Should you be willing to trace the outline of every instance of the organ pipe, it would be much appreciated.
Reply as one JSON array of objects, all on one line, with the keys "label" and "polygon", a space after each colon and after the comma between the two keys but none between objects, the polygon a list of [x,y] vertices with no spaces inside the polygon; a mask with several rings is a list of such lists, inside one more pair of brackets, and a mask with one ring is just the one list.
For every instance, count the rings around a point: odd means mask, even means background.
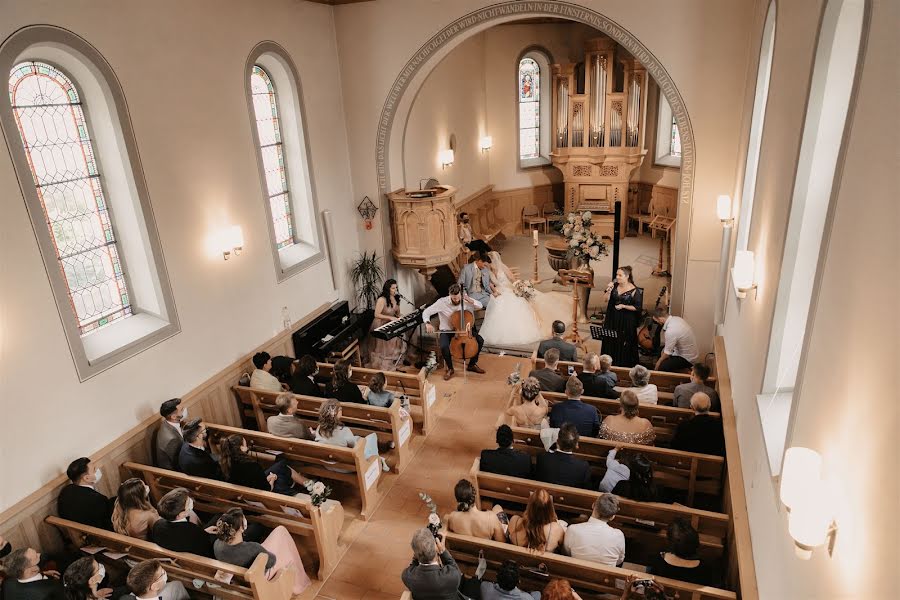
[{"label": "organ pipe", "polygon": [[604,120],[605,98],[607,86],[607,72],[606,57],[594,53],[591,64],[591,98],[590,135],[589,146],[594,147],[604,147]]},{"label": "organ pipe", "polygon": [[557,147],[568,147],[568,118],[569,96],[569,87],[567,78],[562,78],[557,81],[559,81],[557,102]]}]

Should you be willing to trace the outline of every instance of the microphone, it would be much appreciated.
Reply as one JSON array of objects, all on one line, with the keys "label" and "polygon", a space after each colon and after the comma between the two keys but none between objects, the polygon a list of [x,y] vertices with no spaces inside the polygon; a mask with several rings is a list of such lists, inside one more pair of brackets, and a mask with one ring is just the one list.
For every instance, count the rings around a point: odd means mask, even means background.
[{"label": "microphone", "polygon": [[404,300],[414,307],[415,307],[415,304],[410,300],[401,294],[399,293],[398,292],[397,297]]}]

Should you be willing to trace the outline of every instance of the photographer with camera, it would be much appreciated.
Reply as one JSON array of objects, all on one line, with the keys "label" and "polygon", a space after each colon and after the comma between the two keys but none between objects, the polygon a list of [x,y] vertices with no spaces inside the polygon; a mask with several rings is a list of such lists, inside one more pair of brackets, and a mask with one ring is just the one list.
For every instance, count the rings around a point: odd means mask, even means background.
[{"label": "photographer with camera", "polygon": [[402,572],[402,581],[410,591],[414,600],[455,600],[459,598],[457,591],[461,580],[461,573],[455,561],[445,547],[443,534],[434,534],[427,528],[421,528],[414,533],[411,542],[413,557],[412,563]]}]

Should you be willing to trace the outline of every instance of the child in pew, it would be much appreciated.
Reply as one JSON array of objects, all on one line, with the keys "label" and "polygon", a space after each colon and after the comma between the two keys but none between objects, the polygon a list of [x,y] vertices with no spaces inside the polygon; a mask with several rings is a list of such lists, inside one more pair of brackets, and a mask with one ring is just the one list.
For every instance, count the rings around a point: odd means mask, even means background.
[{"label": "child in pew", "polygon": [[617,454],[622,451],[622,446],[618,446],[607,453],[606,464],[607,469],[599,486],[599,491],[607,493],[612,492],[619,482],[630,478],[630,470],[628,466],[616,459]]},{"label": "child in pew", "polygon": [[[365,440],[366,448],[365,459],[378,455],[377,444],[377,436],[374,432],[363,438],[355,435],[349,428],[344,426],[342,422],[342,408],[339,401],[332,399],[328,399],[321,405],[317,429],[315,433],[317,442],[340,447],[354,448],[360,440]],[[383,470],[387,473],[390,469],[384,458],[378,456]],[[347,472],[337,468],[327,467],[336,472]]]},{"label": "child in pew", "polygon": [[376,372],[370,379],[367,393],[364,395],[366,402],[370,405],[382,407],[388,407],[393,403],[394,397],[393,392],[384,389],[386,384],[386,378],[383,372]]}]

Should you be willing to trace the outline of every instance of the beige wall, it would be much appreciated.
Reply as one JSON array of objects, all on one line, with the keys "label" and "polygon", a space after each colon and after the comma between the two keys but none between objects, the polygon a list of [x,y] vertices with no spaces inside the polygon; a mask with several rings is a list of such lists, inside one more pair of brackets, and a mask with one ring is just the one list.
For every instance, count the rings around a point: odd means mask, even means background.
[{"label": "beige wall", "polygon": [[[882,132],[898,130],[896,93],[900,71],[895,26],[900,19],[897,3],[875,1],[870,33],[840,184],[838,188],[829,245],[823,248],[822,284],[812,313],[808,349],[787,444],[811,447],[823,454],[825,475],[840,481],[836,498],[838,531],[833,557],[820,547],[808,562],[795,558],[785,512],[777,499],[777,483],[770,475],[754,398],[761,388],[809,79],[821,3],[778,3],[774,57],[749,247],[759,255],[759,296],[738,304],[729,291],[724,332],[729,355],[755,558],[761,598],[857,598],[895,595],[900,585],[895,548],[900,531],[894,518],[900,497],[896,435],[900,423],[894,374],[898,363],[896,322],[891,316],[898,290],[898,210],[895,198],[898,149],[897,137]],[[753,52],[757,53],[766,5],[760,2],[754,22]],[[745,110],[752,106],[754,82],[746,89]],[[755,81],[755,65],[748,71],[748,82]],[[746,147],[747,121],[741,144]]]},{"label": "beige wall", "polygon": [[[0,509],[5,508],[59,474],[72,459],[94,452],[156,410],[161,401],[186,392],[281,329],[281,307],[287,305],[294,320],[340,294],[332,289],[328,262],[321,263],[277,286],[243,83],[243,67],[253,45],[271,39],[287,48],[299,70],[305,101],[312,161],[320,209],[332,209],[340,240],[342,262],[355,250],[357,216],[348,178],[346,142],[332,8],[288,0],[267,0],[264,15],[253,4],[236,0],[159,1],[150,3],[122,3],[114,0],[18,2],[0,1],[0,38],[31,23],[48,23],[70,29],[97,47],[114,69],[127,99],[183,332],[83,383],[79,384],[9,154],[0,157],[0,193],[4,212],[0,224],[0,380],[3,386],[4,415],[0,427]],[[205,256],[204,237],[222,224],[241,224],[245,239],[244,254],[229,261]]]}]

